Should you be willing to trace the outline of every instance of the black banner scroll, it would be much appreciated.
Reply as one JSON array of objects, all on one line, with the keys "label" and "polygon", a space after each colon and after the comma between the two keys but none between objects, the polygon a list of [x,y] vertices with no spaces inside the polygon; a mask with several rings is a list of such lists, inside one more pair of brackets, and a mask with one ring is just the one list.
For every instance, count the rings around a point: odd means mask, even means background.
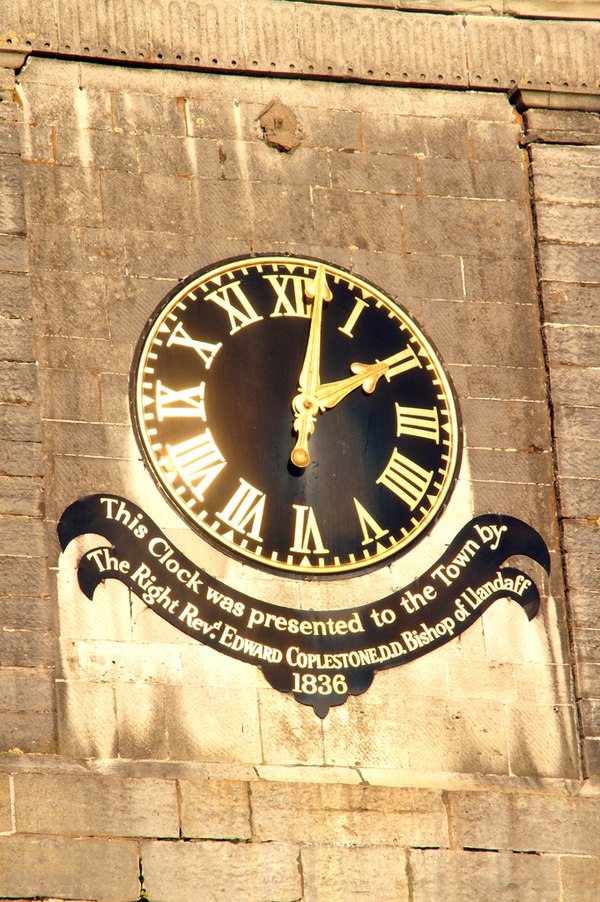
[{"label": "black banner scroll", "polygon": [[513,555],[526,555],[550,573],[549,551],[539,534],[522,520],[502,515],[480,515],[464,526],[439,560],[414,582],[376,602],[336,611],[304,611],[261,601],[234,590],[204,572],[175,547],[145,512],[129,500],[112,494],[97,494],[80,499],[65,510],[57,528],[62,550],[77,536],[95,533],[106,538],[106,543],[84,554],[78,565],[78,582],[85,595],[92,600],[96,587],[107,579],[118,579],[173,626],[214,649],[262,668],[267,681],[279,691],[292,693],[299,702],[310,706],[323,719],[331,707],[343,704],[349,695],[358,695],[369,689],[376,671],[401,665],[432,651],[464,632],[497,598],[509,598],[519,603],[531,621],[539,609],[539,592],[531,576],[502,564]]}]

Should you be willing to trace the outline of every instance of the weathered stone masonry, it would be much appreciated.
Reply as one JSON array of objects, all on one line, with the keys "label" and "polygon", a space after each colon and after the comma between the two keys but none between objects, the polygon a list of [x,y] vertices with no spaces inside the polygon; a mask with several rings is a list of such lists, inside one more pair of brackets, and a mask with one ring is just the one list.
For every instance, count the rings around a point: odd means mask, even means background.
[{"label": "weathered stone masonry", "polygon": [[[6,0],[0,12],[0,335],[0,899],[149,900],[399,900],[595,900],[600,882],[598,544],[598,238],[600,27],[593,2],[583,22],[580,3],[491,2],[482,16],[477,3],[396,3],[196,3],[140,2],[131,7],[62,0],[51,7]],[[454,645],[377,678],[371,690],[319,722],[311,712],[270,689],[257,672],[185,639],[114,583],[100,589],[89,604],[74,586],[75,547],[59,561],[55,521],[74,498],[104,488],[133,497],[212,572],[268,599],[274,590],[266,577],[238,571],[188,533],[158,496],[140,461],[130,428],[127,388],[133,346],[151,310],[177,279],[221,257],[270,250],[312,253],[353,269],[389,289],[410,309],[441,349],[459,394],[465,424],[466,461],[456,495],[435,539],[441,545],[470,511],[504,511],[531,521],[552,548],[553,570],[540,618],[532,623],[501,602]],[[259,115],[277,97],[295,114],[303,140],[289,155],[266,145]],[[438,547],[426,546],[381,578],[398,582]],[[315,589],[295,584],[298,605],[320,606]],[[348,584],[329,590],[331,608],[348,592]]]}]

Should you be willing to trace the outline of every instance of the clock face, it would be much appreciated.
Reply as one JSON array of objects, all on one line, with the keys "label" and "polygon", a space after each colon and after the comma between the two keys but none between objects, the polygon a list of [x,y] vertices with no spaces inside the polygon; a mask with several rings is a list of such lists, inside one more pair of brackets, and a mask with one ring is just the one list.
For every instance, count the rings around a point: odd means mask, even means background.
[{"label": "clock face", "polygon": [[260,256],[226,261],[192,275],[170,292],[153,315],[137,349],[132,374],[132,416],[142,453],[165,496],[190,525],[214,543],[249,562],[288,575],[316,576],[349,575],[387,560],[426,533],[448,499],[459,467],[461,439],[458,411],[452,387],[434,348],[407,314],[377,288],[336,266],[306,258],[279,256]]}]

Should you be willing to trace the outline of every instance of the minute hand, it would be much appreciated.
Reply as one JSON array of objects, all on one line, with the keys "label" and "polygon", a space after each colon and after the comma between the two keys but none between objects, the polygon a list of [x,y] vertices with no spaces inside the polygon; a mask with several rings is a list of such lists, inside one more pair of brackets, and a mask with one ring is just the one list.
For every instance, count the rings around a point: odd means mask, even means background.
[{"label": "minute hand", "polygon": [[314,396],[321,410],[333,408],[350,393],[358,387],[362,387],[365,392],[371,394],[374,390],[378,380],[388,369],[388,363],[378,361],[372,364],[353,363],[350,368],[355,375],[342,380],[321,385],[316,391]]}]

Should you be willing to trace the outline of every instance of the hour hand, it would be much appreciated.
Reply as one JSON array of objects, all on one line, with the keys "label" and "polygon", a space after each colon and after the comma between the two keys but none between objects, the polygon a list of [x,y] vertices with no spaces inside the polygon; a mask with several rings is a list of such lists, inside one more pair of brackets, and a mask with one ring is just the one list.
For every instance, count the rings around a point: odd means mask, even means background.
[{"label": "hour hand", "polygon": [[388,371],[388,363],[377,361],[372,364],[352,363],[350,368],[354,375],[342,380],[321,385],[314,394],[319,410],[332,409],[351,392],[361,386],[365,392],[369,394],[373,392],[380,377]]}]

